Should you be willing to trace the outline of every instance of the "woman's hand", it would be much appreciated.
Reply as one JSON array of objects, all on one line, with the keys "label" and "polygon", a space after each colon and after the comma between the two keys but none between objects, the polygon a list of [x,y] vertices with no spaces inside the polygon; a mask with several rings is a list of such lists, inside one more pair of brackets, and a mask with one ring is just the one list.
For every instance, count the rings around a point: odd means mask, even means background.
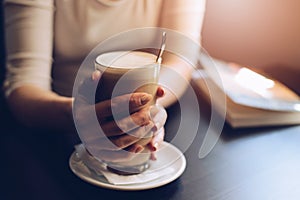
[{"label": "woman's hand", "polygon": [[[94,156],[99,159],[107,161],[124,161],[132,159],[136,154],[144,150],[147,147],[139,142],[145,142],[144,137],[151,132],[154,136],[147,141],[147,146],[150,150],[155,151],[160,143],[163,141],[164,133],[163,127],[167,116],[165,111],[162,107],[150,106],[150,103],[153,98],[157,98],[149,94],[139,92],[120,96],[94,104],[94,93],[101,75],[99,71],[95,71],[90,79],[85,80],[79,89],[78,94],[75,98],[74,107],[73,106],[75,123],[81,139],[88,151]],[[157,91],[157,97],[162,97],[164,94],[164,90],[159,87]],[[135,111],[129,115],[124,115],[128,110]]]}]

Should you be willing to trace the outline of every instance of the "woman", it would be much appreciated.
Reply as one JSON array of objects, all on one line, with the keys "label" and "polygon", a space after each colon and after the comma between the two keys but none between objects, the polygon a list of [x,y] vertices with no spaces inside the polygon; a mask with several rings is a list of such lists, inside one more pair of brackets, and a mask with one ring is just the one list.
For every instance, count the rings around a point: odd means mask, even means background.
[{"label": "woman", "polygon": [[[59,130],[74,130],[72,111],[73,98],[71,96],[72,88],[77,71],[84,57],[97,44],[115,34],[135,28],[152,27],[160,27],[178,31],[192,38],[200,44],[200,36],[205,4],[205,0],[77,0],[6,0],[4,4],[5,8],[5,23],[6,31],[7,73],[4,87],[8,103],[14,115],[24,124],[32,127],[55,128]],[[186,80],[190,80],[190,66],[171,55],[164,55],[164,64],[183,76]],[[132,140],[128,141],[124,140],[124,132],[117,139],[120,148],[127,148],[131,152],[140,152],[142,147],[135,144]],[[169,91],[164,92],[160,87],[157,93],[162,105],[167,106],[175,101]],[[162,72],[161,77],[161,82],[170,85],[169,88],[174,88],[180,96],[184,91],[185,87],[170,84],[171,76]],[[163,139],[163,127],[149,145],[154,151],[161,140]],[[97,114],[101,116],[107,105],[104,101],[96,104]],[[150,119],[142,113],[136,118],[147,118],[140,126],[148,124]],[[92,82],[98,80],[102,74],[94,73],[91,78]],[[133,102],[141,102],[142,96],[136,95]],[[132,106],[139,107],[138,103]]]}]

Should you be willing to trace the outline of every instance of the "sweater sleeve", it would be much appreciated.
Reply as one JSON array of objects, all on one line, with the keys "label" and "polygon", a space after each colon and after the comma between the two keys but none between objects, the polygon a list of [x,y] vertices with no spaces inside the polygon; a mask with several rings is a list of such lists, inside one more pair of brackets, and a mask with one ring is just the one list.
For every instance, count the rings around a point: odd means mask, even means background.
[{"label": "sweater sleeve", "polygon": [[5,26],[6,59],[6,75],[4,85],[5,94],[7,98],[15,88],[25,85],[34,85],[47,90],[51,90],[51,71],[52,61],[53,39],[53,15],[54,5],[53,0],[4,0]]},{"label": "sweater sleeve", "polygon": [[201,43],[201,33],[203,20],[204,16],[206,0],[163,0],[162,13],[160,19],[160,27],[171,29],[179,32],[183,34],[200,43]]}]

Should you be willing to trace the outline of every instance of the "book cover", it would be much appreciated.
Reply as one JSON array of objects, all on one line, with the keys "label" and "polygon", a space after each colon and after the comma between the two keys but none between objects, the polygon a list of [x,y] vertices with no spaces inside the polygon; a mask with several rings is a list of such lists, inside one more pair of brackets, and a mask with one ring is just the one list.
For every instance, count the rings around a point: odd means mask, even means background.
[{"label": "book cover", "polygon": [[249,68],[232,63],[226,62],[212,58],[206,55],[201,55],[200,60],[201,68],[194,72],[192,82],[209,102],[214,104],[214,108],[220,111],[226,110],[225,119],[233,128],[250,127],[268,126],[291,125],[300,124],[300,99],[298,95],[281,83],[265,76]]}]

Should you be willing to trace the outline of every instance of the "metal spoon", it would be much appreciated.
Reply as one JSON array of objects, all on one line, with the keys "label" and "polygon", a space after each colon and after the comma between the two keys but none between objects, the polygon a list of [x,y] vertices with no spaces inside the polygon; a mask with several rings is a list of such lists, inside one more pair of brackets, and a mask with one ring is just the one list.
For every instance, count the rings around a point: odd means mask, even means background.
[{"label": "metal spoon", "polygon": [[159,52],[157,56],[156,62],[159,64],[161,64],[162,60],[162,55],[165,49],[166,37],[166,32],[163,32],[162,35],[162,41],[161,46]]}]

